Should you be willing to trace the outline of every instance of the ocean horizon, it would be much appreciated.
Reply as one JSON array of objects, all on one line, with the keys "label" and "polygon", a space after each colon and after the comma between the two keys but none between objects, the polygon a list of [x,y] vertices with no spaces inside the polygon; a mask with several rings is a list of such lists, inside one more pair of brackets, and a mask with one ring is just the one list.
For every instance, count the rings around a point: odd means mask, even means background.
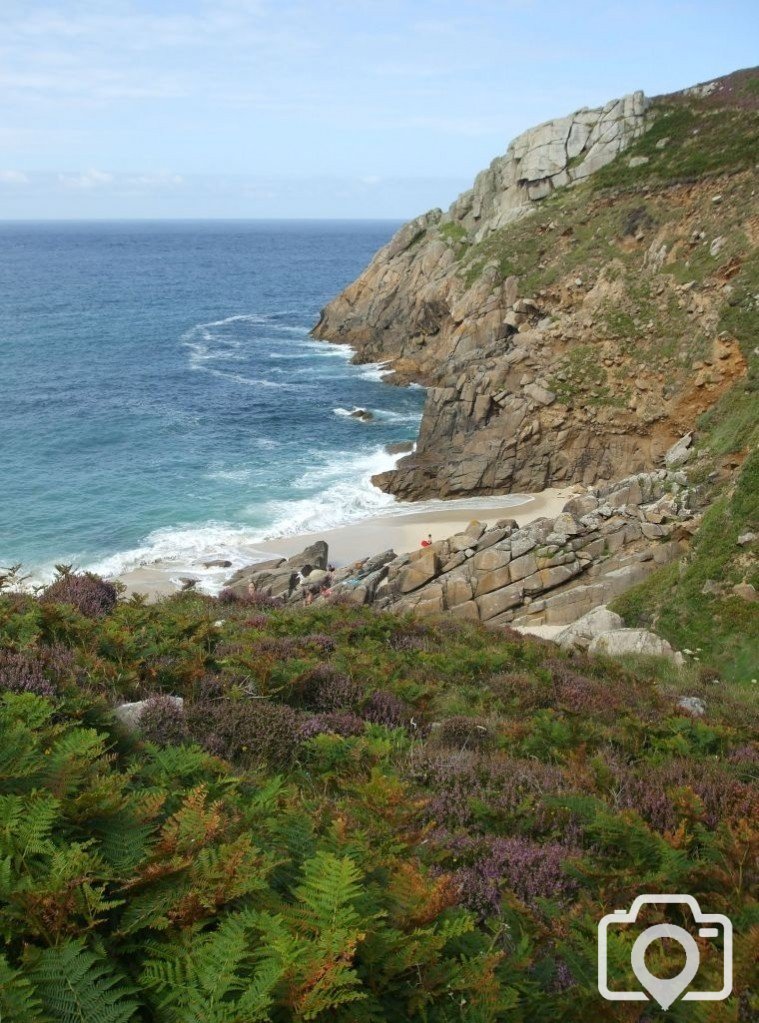
[{"label": "ocean horizon", "polygon": [[[0,513],[0,565],[20,562],[36,581],[48,579],[59,562],[112,576],[158,560],[196,567],[209,557],[243,564],[255,542],[347,524],[390,509],[396,502],[371,485],[370,476],[394,464],[386,446],[415,438],[425,394],[421,388],[386,386],[381,365],[352,365],[352,349],[313,340],[309,335],[323,305],[353,279],[399,226],[399,222],[368,220],[74,220],[0,222],[0,338],[3,346],[5,427],[0,448],[0,469],[4,482]],[[373,420],[364,423],[349,414],[357,408],[371,409]]]}]

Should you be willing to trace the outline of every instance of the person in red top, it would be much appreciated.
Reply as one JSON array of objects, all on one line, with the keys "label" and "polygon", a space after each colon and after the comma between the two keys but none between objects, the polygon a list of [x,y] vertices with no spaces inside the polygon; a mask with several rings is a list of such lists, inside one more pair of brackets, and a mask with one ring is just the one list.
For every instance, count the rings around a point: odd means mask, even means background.
[{"label": "person in red top", "polygon": [[425,548],[431,546],[433,542],[431,533],[429,533],[426,539],[421,540],[421,547]]}]

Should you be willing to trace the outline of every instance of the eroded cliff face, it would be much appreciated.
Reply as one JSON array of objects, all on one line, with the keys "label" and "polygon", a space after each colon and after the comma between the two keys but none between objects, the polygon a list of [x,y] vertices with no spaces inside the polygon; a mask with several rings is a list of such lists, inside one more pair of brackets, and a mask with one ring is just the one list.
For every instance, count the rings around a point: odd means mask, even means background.
[{"label": "eroded cliff face", "polygon": [[445,213],[434,210],[404,226],[357,280],[324,310],[314,336],[355,346],[360,361],[387,361],[398,384],[416,379],[429,389],[416,450],[375,482],[404,499],[540,489],[547,485],[612,479],[660,466],[662,455],[746,370],[738,342],[719,327],[733,279],[755,247],[759,230],[753,198],[755,169],[744,170],[737,156],[713,159],[708,173],[681,180],[671,168],[709,154],[710,133],[726,129],[713,102],[684,94],[650,104],[637,92],[597,110],[583,110],[520,135]]}]

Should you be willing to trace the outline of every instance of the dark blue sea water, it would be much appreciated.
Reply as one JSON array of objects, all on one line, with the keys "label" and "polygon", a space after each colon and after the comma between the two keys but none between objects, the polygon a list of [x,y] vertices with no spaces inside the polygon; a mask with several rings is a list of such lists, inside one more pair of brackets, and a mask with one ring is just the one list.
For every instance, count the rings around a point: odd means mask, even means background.
[{"label": "dark blue sea water", "polygon": [[[359,272],[399,225],[386,222],[242,222],[130,223],[0,224],[0,564],[19,561],[39,575],[61,560],[113,573],[160,558],[189,564],[205,556],[238,558],[240,547],[267,538],[340,524],[379,511],[392,501],[369,484],[369,475],[393,464],[384,446],[416,435],[424,392],[383,385],[380,367],[352,366],[350,350],[312,341],[308,334],[322,306]],[[345,415],[357,405],[375,411],[375,422],[366,425]]]}]

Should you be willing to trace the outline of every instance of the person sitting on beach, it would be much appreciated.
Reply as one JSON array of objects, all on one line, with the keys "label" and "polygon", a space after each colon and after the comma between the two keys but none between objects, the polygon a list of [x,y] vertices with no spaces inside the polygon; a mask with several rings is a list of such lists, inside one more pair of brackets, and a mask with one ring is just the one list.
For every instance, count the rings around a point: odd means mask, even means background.
[{"label": "person sitting on beach", "polygon": [[421,547],[426,548],[431,546],[433,542],[431,533],[429,533],[426,539],[421,540]]}]

